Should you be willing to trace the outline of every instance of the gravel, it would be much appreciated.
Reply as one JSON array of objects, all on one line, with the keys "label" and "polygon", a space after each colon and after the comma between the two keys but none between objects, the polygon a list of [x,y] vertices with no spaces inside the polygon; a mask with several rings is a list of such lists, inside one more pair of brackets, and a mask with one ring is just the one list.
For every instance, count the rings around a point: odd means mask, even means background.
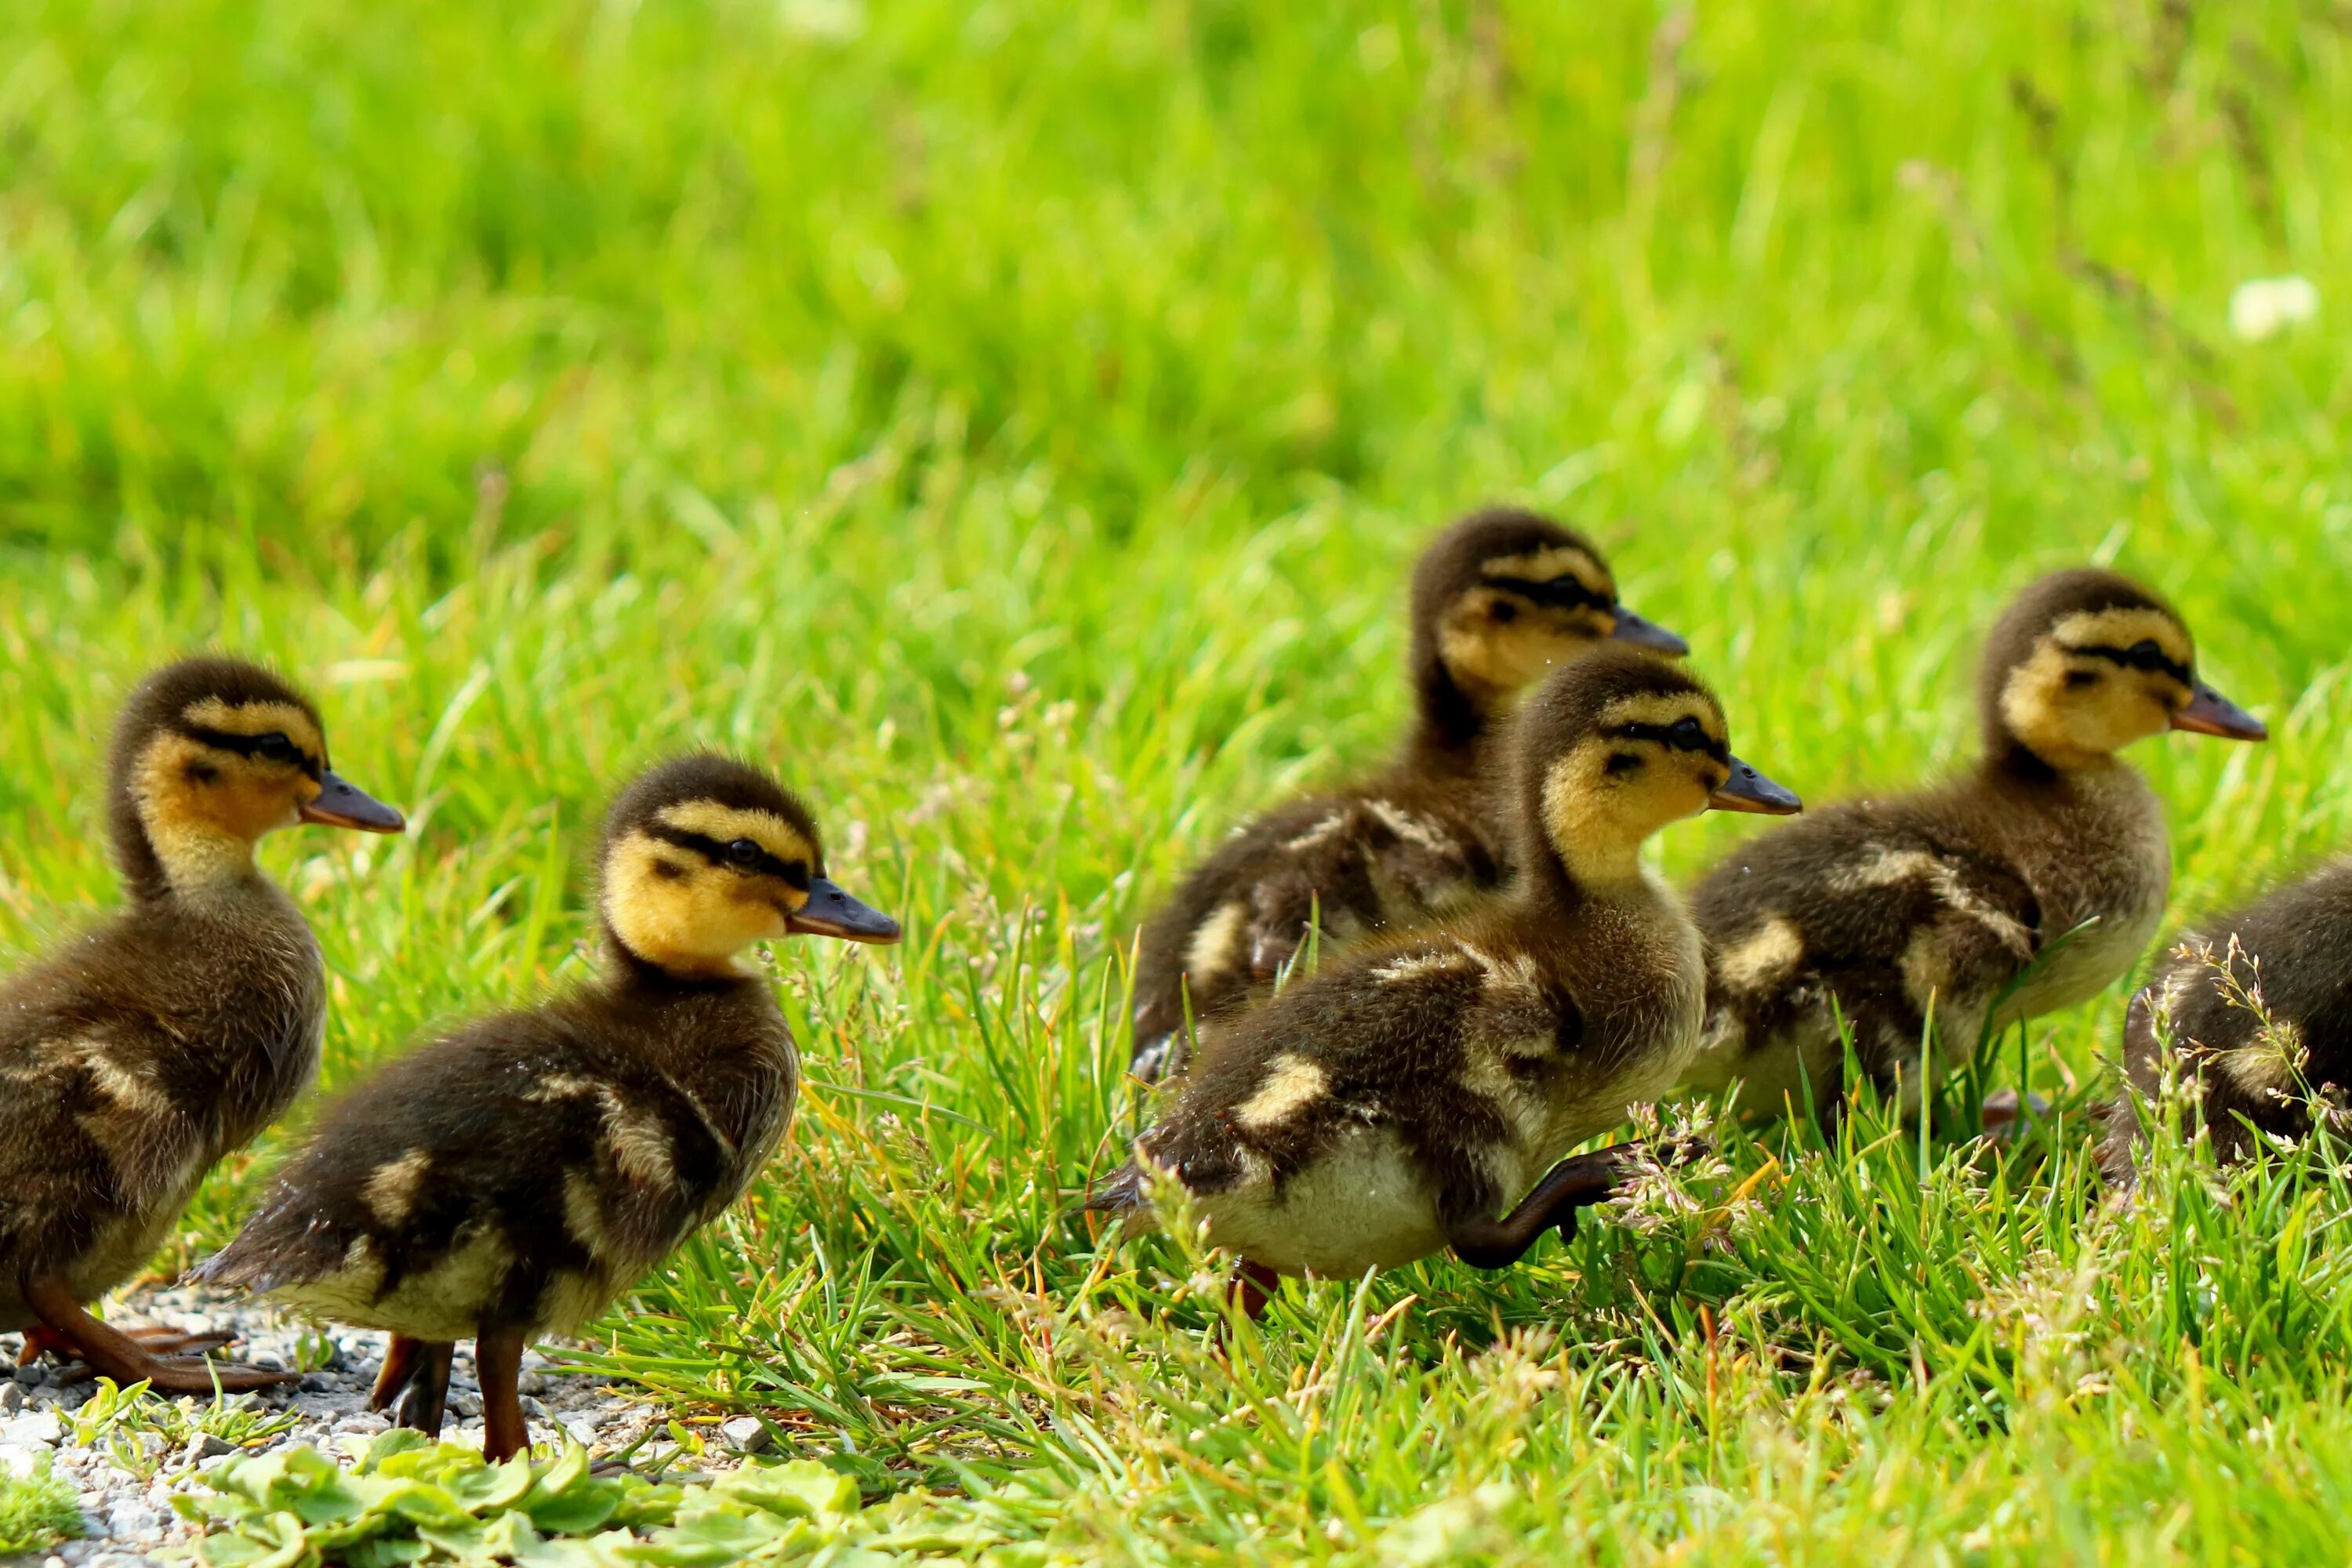
[{"label": "gravel", "polygon": [[[95,1392],[92,1380],[60,1385],[55,1363],[12,1364],[18,1347],[13,1336],[0,1336],[0,1472],[26,1474],[46,1454],[55,1471],[78,1489],[89,1534],[44,1555],[8,1560],[42,1568],[157,1568],[153,1552],[186,1540],[189,1529],[171,1508],[171,1496],[201,1484],[201,1469],[238,1450],[218,1437],[201,1432],[169,1455],[159,1434],[145,1434],[144,1461],[154,1472],[145,1479],[121,1467],[106,1447],[78,1444],[71,1416]],[[390,1424],[366,1405],[382,1359],[384,1336],[367,1331],[311,1329],[249,1301],[188,1287],[133,1293],[110,1310],[110,1319],[123,1325],[163,1324],[191,1333],[235,1330],[241,1339],[219,1353],[268,1367],[311,1366],[295,1384],[263,1391],[252,1397],[259,1410],[297,1413],[293,1427],[244,1450],[253,1454],[302,1442],[347,1459]],[[543,1445],[567,1435],[601,1458],[627,1450],[667,1415],[659,1407],[557,1366],[534,1352],[525,1356],[520,1386],[533,1440]],[[478,1447],[482,1440],[479,1392],[467,1350],[462,1347],[452,1372],[444,1439]]]}]

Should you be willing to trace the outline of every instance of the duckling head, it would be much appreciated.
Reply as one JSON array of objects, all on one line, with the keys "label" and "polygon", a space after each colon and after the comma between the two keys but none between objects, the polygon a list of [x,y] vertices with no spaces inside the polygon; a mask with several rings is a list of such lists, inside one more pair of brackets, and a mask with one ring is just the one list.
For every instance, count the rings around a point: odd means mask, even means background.
[{"label": "duckling head", "polygon": [[118,859],[133,893],[143,898],[193,892],[250,870],[256,843],[278,828],[308,822],[373,832],[398,833],[405,826],[401,813],[362,793],[331,771],[316,707],[291,685],[260,666],[223,657],[184,659],[152,675],[134,690],[117,724],[110,765],[110,815]]},{"label": "duckling head", "polygon": [[1674,657],[1688,652],[1683,639],[1622,605],[1608,563],[1589,539],[1539,514],[1507,507],[1474,513],[1453,525],[1426,550],[1415,571],[1412,591],[1413,663],[1425,712],[1454,738],[1465,737],[1550,668],[1601,643],[1613,641]]},{"label": "duckling head", "polygon": [[1521,809],[1521,865],[1533,868],[1555,861],[1578,887],[1601,892],[1640,879],[1638,850],[1647,838],[1671,823],[1711,808],[1786,815],[1801,809],[1798,797],[1731,754],[1721,704],[1706,687],[1681,668],[1632,649],[1596,649],[1554,674],[1530,696],[1518,719],[1514,777]]},{"label": "duckling head", "polygon": [[2179,614],[2158,595],[2111,571],[2080,569],[2051,574],[2025,591],[1998,622],[1983,658],[1980,695],[1988,748],[1994,756],[2028,759],[2040,769],[2063,772],[2099,766],[2137,740],[2170,729],[2245,740],[2266,739],[2263,724],[2195,676],[2194,641]]},{"label": "duckling head", "polygon": [[661,763],[639,777],[615,802],[605,822],[599,902],[609,939],[628,959],[675,976],[692,979],[731,978],[744,973],[737,956],[752,944],[802,932],[871,943],[895,943],[901,935],[897,921],[852,898],[827,878],[821,837],[809,808],[764,772],[731,758],[701,752]]}]

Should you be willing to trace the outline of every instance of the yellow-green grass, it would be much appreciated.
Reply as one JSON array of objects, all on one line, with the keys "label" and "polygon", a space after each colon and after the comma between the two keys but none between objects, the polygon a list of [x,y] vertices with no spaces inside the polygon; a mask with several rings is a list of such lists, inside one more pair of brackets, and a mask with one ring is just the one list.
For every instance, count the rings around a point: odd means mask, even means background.
[{"label": "yellow-green grass", "polygon": [[[275,659],[318,691],[341,770],[415,813],[404,841],[290,833],[268,851],[315,921],[334,974],[327,1088],[446,1017],[536,997],[583,966],[582,856],[599,798],[646,760],[698,743],[766,758],[820,805],[838,879],[908,923],[894,952],[792,942],[778,967],[813,1080],[792,1145],[747,1201],[595,1331],[614,1368],[697,1410],[736,1406],[975,1536],[1118,1562],[1255,1554],[1360,1561],[2199,1561],[2336,1554],[2352,1492],[2340,1185],[2288,1172],[2244,1177],[2224,1204],[2179,1151],[2137,1211],[2099,1206],[2082,1110],[2103,1091],[2124,989],[2004,1044],[2068,1117],[2006,1162],[1857,1118],[1845,1152],[1732,1139],[1731,1173],[1762,1211],[1610,1228],[1492,1277],[1446,1264],[1286,1293],[1260,1333],[1212,1342],[1203,1263],[1166,1240],[1099,1247],[1066,1205],[1132,1132],[1122,955],[1150,900],[1239,814],[1379,753],[1402,720],[1400,584],[1418,540],[1466,505],[1498,497],[1555,508],[1606,542],[1635,605],[1690,637],[1748,757],[1814,800],[1936,773],[1969,751],[1973,644],[2007,595],[2046,566],[2111,561],[2177,597],[2212,679],[2273,722],[2267,748],[2169,736],[2136,752],[2172,809],[2179,920],[2285,876],[2345,838],[2352,315],[2352,16],[2338,0],[2066,6],[1365,5],[877,5],[853,0],[524,0],[500,7],[322,0],[21,0],[0,21],[0,948],[28,955],[110,900],[97,772],[112,707],[166,653],[212,644]],[[2320,318],[2260,343],[2227,330],[2239,282],[2289,272],[2317,283]],[[223,1240],[284,1134],[215,1174],[167,1266]],[[1663,866],[1687,875],[1748,828],[1709,820],[1665,835]]]}]

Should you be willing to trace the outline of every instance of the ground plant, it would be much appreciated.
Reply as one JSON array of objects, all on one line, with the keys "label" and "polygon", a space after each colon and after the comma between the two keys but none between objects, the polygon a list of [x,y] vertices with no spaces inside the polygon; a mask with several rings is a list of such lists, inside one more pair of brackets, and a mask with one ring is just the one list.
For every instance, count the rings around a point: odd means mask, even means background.
[{"label": "ground plant", "polygon": [[[1698,1109],[1719,1151],[1498,1275],[1446,1263],[1285,1289],[1257,1325],[1229,1319],[1217,1261],[1183,1233],[1119,1245],[1073,1211],[1138,1127],[1124,1002],[1139,918],[1237,816],[1378,754],[1403,716],[1402,580],[1418,541],[1488,499],[1551,509],[1604,543],[1635,606],[1688,637],[1744,755],[1812,800],[1920,778],[1969,753],[1975,646],[2005,598],[2044,568],[2108,562],[2175,597],[2214,681],[2270,721],[2267,747],[2148,742],[2132,753],[2170,808],[2177,927],[2346,843],[2352,584],[2352,12],[2339,0],[2105,0],[1961,11],[1920,0],[1562,5],[1456,0],[1292,6],[845,0],[15,0],[0,17],[0,954],[19,963],[114,896],[97,783],[109,715],[143,669],[202,645],[272,659],[319,694],[341,772],[412,813],[402,840],[289,832],[264,851],[318,930],[329,966],[328,1091],[445,1018],[530,1000],[583,973],[591,927],[580,865],[604,792],[656,754],[706,743],[769,761],[816,803],[835,876],[907,924],[887,952],[786,943],[773,963],[810,1078],[790,1145],[743,1201],[589,1332],[576,1353],[696,1433],[743,1413],[890,1517],[888,1549],[1111,1563],[2340,1561],[2352,1498],[2346,1180],[2316,1146],[2226,1174],[2158,1127],[2140,1201],[2108,1199],[2092,1150],[2126,990],[1995,1041],[1927,1128],[1861,1107],[1825,1139]],[[156,1268],[166,1275],[224,1242],[308,1111],[211,1178]],[[1968,1138],[1981,1094],[2013,1086],[2053,1110],[2007,1147]],[[1712,818],[1664,835],[1660,869],[1687,877],[1751,829]],[[308,1551],[256,1528],[209,1563]]]}]

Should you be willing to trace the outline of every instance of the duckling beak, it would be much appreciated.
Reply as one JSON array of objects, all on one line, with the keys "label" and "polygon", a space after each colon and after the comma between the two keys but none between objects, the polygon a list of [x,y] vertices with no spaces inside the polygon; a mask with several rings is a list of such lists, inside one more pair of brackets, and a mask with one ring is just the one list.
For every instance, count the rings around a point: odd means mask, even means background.
[{"label": "duckling beak", "polygon": [[403,833],[406,823],[401,812],[356,788],[331,769],[323,773],[320,795],[299,808],[299,816],[302,822],[381,834]]},{"label": "duckling beak", "polygon": [[1619,605],[1613,611],[1614,625],[1609,638],[1675,657],[1681,657],[1689,653],[1689,645],[1681,637]]},{"label": "duckling beak", "polygon": [[1733,755],[1728,761],[1731,777],[1711,793],[1707,803],[1710,809],[1773,815],[1793,815],[1802,810],[1800,797]]},{"label": "duckling beak", "polygon": [[819,935],[873,944],[893,944],[901,940],[901,928],[896,920],[856,900],[827,878],[814,878],[806,904],[787,917],[788,932]]},{"label": "duckling beak", "polygon": [[2201,681],[2196,683],[2191,702],[2173,715],[2169,724],[2172,729],[2225,738],[2258,742],[2268,739],[2267,726],[2208,684]]}]

